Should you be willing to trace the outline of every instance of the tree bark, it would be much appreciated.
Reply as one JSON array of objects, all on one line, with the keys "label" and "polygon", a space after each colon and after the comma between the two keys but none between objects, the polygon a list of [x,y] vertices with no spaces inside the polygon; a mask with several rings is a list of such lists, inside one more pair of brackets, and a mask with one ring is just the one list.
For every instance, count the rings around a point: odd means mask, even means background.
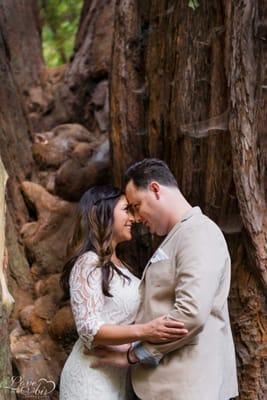
[{"label": "tree bark", "polygon": [[[1,115],[0,154],[9,176],[7,191],[7,221],[6,244],[9,251],[8,273],[8,283],[15,300],[15,307],[9,319],[3,315],[8,324],[3,324],[3,341],[10,334],[12,361],[16,373],[26,380],[37,382],[40,377],[57,383],[68,352],[76,336],[69,303],[62,301],[62,291],[59,284],[60,273],[65,262],[68,237],[72,233],[75,204],[55,196],[55,191],[76,201],[89,185],[99,181],[107,171],[109,160],[107,134],[109,128],[108,109],[108,66],[110,62],[113,27],[113,12],[112,1],[86,2],[89,14],[84,12],[79,33],[84,30],[84,39],[77,46],[73,61],[76,66],[69,65],[52,71],[45,68],[41,55],[41,45],[39,33],[38,15],[35,19],[36,2],[5,0],[1,4],[0,27],[0,56],[1,60],[0,79],[0,101]],[[3,363],[0,368],[3,375],[7,374],[10,358],[3,352]],[[58,125],[60,122],[81,122],[91,127],[90,131],[77,124]],[[49,165],[49,157],[44,157],[55,141],[55,145],[49,155],[56,166]],[[32,156],[32,142],[35,152],[42,158],[35,163]],[[73,189],[71,194],[69,184],[70,176],[75,177],[71,181]],[[65,162],[71,164],[62,171]],[[68,325],[63,317],[68,314]],[[20,15],[15,13],[19,6]]]},{"label": "tree bark", "polygon": [[15,316],[21,305],[30,301],[32,297],[31,293],[32,281],[29,270],[29,264],[25,256],[25,253],[20,241],[19,232],[21,227],[29,218],[29,214],[20,189],[20,183],[27,177],[34,180],[36,171],[31,152],[31,147],[30,128],[26,117],[22,95],[18,89],[14,76],[13,68],[10,60],[5,39],[3,38],[1,21],[0,26],[0,50],[1,66],[0,81],[1,89],[0,94],[1,120],[0,131],[0,155],[9,177],[7,185],[7,222],[6,243],[9,254],[9,283],[13,293],[16,291],[17,296],[14,313]]},{"label": "tree bark", "polygon": [[[0,138],[0,154],[9,176],[7,187],[7,218],[6,245],[9,250],[8,283],[16,301],[14,310],[9,320],[14,365],[22,375],[36,378],[42,374],[57,381],[72,340],[74,326],[68,301],[62,304],[59,277],[63,264],[67,238],[61,233],[72,230],[71,218],[77,201],[89,185],[99,182],[108,165],[108,146],[104,139],[110,134],[113,180],[119,186],[122,182],[124,170],[133,162],[146,157],[158,157],[167,161],[175,175],[182,191],[193,205],[199,204],[205,213],[217,222],[225,234],[232,254],[232,283],[230,297],[230,308],[237,355],[241,400],[262,400],[264,396],[264,356],[267,324],[264,300],[264,286],[266,282],[266,113],[265,109],[266,95],[266,5],[262,2],[243,1],[229,2],[218,0],[210,2],[203,0],[194,12],[188,5],[188,0],[179,1],[85,0],[75,43],[74,54],[69,64],[51,70],[43,64],[37,3],[32,1],[3,0],[0,7],[0,55],[1,59],[0,82],[1,131]],[[151,246],[148,237],[134,244],[130,251],[133,261],[142,269]],[[9,373],[7,352],[0,372]],[[46,249],[51,246],[53,250],[46,257]],[[7,342],[7,331],[2,330],[3,337]],[[23,361],[27,351],[28,362]]]},{"label": "tree bark", "polygon": [[111,77],[111,98],[110,105],[111,125],[112,161],[115,184],[120,185],[122,180],[123,172],[128,166],[136,160],[142,159],[145,153],[146,143],[146,135],[143,128],[144,124],[144,115],[142,111],[146,94],[146,83],[142,75],[141,33],[141,27],[140,16],[136,5],[136,1],[130,0],[116,1],[115,20],[115,27],[112,62]]},{"label": "tree bark", "polygon": [[74,51],[70,63],[57,68],[50,69],[43,66],[41,86],[34,91],[28,102],[28,108],[31,112],[30,117],[34,131],[40,131],[49,130],[55,126],[60,124],[73,122],[81,124],[100,135],[109,131],[108,102],[109,97],[108,80],[112,48],[114,9],[115,0],[85,0],[77,33]]},{"label": "tree bark", "polygon": [[6,206],[5,202],[6,186],[7,174],[0,156],[0,338],[1,342],[0,355],[0,399],[5,400],[14,399],[15,396],[11,392],[3,388],[10,383],[11,370],[9,338],[8,321],[14,300],[9,291],[7,285],[6,273],[7,265],[7,251],[5,245],[5,220]]},{"label": "tree bark", "polygon": [[[15,80],[24,96],[34,86],[40,85],[43,63],[41,39],[41,26],[39,16],[38,3],[34,0],[24,0],[20,1],[14,0],[2,0],[0,6],[0,17],[1,29],[4,39],[6,49],[11,67],[15,76]],[[27,47],[28,43],[32,44]]]},{"label": "tree bark", "polygon": [[[42,57],[41,28],[38,5],[36,1],[3,0],[1,4],[0,22],[5,44],[14,74],[14,78],[24,97],[24,106],[28,114],[33,136],[35,132],[46,131],[60,124],[72,122],[80,123],[99,134],[108,132],[109,128],[108,111],[108,77],[111,57],[114,11],[115,0],[85,0],[76,37],[74,52],[70,63],[56,68],[47,68]],[[103,98],[99,103],[98,91],[104,91]]]},{"label": "tree bark", "polygon": [[[217,222],[226,236],[232,254],[233,270],[230,304],[237,356],[240,391],[240,400],[264,399],[264,349],[266,345],[266,306],[264,302],[266,271],[266,131],[265,82],[266,46],[265,5],[261,2],[223,2],[219,0],[215,2],[202,1],[194,12],[185,0],[178,3],[174,1],[165,2],[155,1],[144,4],[139,1],[133,8],[131,2],[117,1],[115,17],[115,34],[116,42],[113,49],[111,85],[111,141],[113,145],[113,173],[115,182],[120,182],[128,160],[135,161],[145,156],[162,158],[168,163],[176,177],[180,188],[192,205],[200,205],[204,212]],[[128,80],[118,82],[118,72],[136,67],[133,61],[134,52],[128,50],[128,35],[138,32],[138,26],[132,27],[127,20],[118,17],[122,8],[124,15],[133,15],[138,24],[141,35],[143,68],[135,68],[135,76],[127,75]],[[137,112],[129,117],[125,105],[136,100],[131,90],[139,76],[140,80],[145,83],[142,94],[146,100],[137,99]],[[142,146],[138,146],[135,132],[143,131]],[[134,133],[132,120],[134,114]]]},{"label": "tree bark", "polygon": [[266,129],[267,116],[266,112],[267,94],[264,88],[267,78],[265,65],[267,60],[267,53],[265,42],[267,38],[266,31],[267,5],[263,2],[248,1],[237,1],[231,8],[228,4],[227,15],[228,42],[230,39],[232,44],[228,43],[229,54],[228,79],[230,90],[230,127],[232,147],[233,171],[242,220],[247,234],[247,252],[251,265],[264,287],[267,288],[267,226],[266,179],[267,175],[266,166]]},{"label": "tree bark", "polygon": [[266,368],[264,362],[266,355],[266,328],[267,324],[266,311],[266,297],[259,282],[258,276],[251,272],[242,236],[238,235],[232,235],[227,241],[231,251],[232,261],[232,279],[229,303],[231,315],[231,320],[237,356],[237,365],[238,369],[240,400],[264,400],[266,396],[266,384],[265,380],[266,374]]}]

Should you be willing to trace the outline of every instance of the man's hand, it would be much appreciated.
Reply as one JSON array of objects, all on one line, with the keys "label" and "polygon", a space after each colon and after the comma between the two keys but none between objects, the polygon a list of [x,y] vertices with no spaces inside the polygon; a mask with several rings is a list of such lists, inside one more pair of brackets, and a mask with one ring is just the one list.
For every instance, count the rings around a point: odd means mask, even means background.
[{"label": "man's hand", "polygon": [[[126,347],[122,348],[117,351],[111,349],[107,347],[100,347],[100,346],[95,348],[90,351],[88,350],[84,351],[84,354],[89,354],[94,356],[98,358],[92,362],[91,365],[92,368],[96,368],[109,365],[123,368],[127,367],[129,365],[127,359],[127,350],[125,352]],[[117,347],[121,347],[119,346],[114,346],[114,348]],[[129,346],[127,344],[127,349],[128,349]]]}]

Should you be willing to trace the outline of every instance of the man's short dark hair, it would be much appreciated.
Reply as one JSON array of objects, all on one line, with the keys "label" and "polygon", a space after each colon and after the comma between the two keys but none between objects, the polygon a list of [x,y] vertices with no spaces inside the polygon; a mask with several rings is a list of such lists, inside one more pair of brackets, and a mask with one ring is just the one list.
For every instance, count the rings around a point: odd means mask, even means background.
[{"label": "man's short dark hair", "polygon": [[124,188],[132,180],[134,184],[137,188],[146,188],[150,182],[154,180],[163,185],[171,187],[178,187],[177,182],[174,176],[165,162],[161,160],[152,158],[147,158],[130,166],[126,172],[124,178]]}]

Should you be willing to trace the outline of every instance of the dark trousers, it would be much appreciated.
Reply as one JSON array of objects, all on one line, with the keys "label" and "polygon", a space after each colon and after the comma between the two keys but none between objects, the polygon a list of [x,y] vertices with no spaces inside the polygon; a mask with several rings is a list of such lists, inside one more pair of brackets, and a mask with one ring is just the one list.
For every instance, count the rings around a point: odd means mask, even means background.
[{"label": "dark trousers", "polygon": [[129,400],[142,400],[138,397],[137,396],[134,392],[133,390],[131,394],[130,392],[130,395]]},{"label": "dark trousers", "polygon": [[130,375],[130,369],[127,374],[127,379],[126,377],[127,383],[126,382],[127,391],[127,400],[140,400],[135,393],[132,386]]}]

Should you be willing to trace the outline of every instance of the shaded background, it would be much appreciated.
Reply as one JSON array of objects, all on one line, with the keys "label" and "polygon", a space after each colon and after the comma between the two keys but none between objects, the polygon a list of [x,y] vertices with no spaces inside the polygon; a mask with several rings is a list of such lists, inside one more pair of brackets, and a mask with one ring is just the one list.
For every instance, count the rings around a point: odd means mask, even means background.
[{"label": "shaded background", "polygon": [[[237,356],[241,400],[265,399],[267,370],[266,365],[266,307],[265,300],[267,276],[266,173],[267,137],[266,128],[267,2],[250,0],[224,1],[155,0],[151,1],[115,0],[54,1],[14,0],[0,0],[0,156],[8,176],[6,197],[5,257],[0,257],[1,272],[15,301],[12,308],[12,299],[2,285],[0,369],[1,383],[12,373],[33,380],[45,377],[58,383],[61,369],[76,336],[69,303],[63,302],[58,280],[66,257],[67,240],[72,234],[75,205],[85,190],[94,184],[111,181],[120,185],[124,169],[130,164],[147,156],[163,158],[169,164],[184,194],[193,205],[200,205],[203,211],[218,223],[225,235],[232,254],[232,284],[230,296],[230,309]],[[151,250],[148,236],[143,236],[137,247],[134,240],[129,253],[140,272]],[[0,400],[14,397],[10,391],[0,390]],[[0,163],[1,176],[4,183],[4,169]],[[1,256],[5,244],[1,241]]]}]

